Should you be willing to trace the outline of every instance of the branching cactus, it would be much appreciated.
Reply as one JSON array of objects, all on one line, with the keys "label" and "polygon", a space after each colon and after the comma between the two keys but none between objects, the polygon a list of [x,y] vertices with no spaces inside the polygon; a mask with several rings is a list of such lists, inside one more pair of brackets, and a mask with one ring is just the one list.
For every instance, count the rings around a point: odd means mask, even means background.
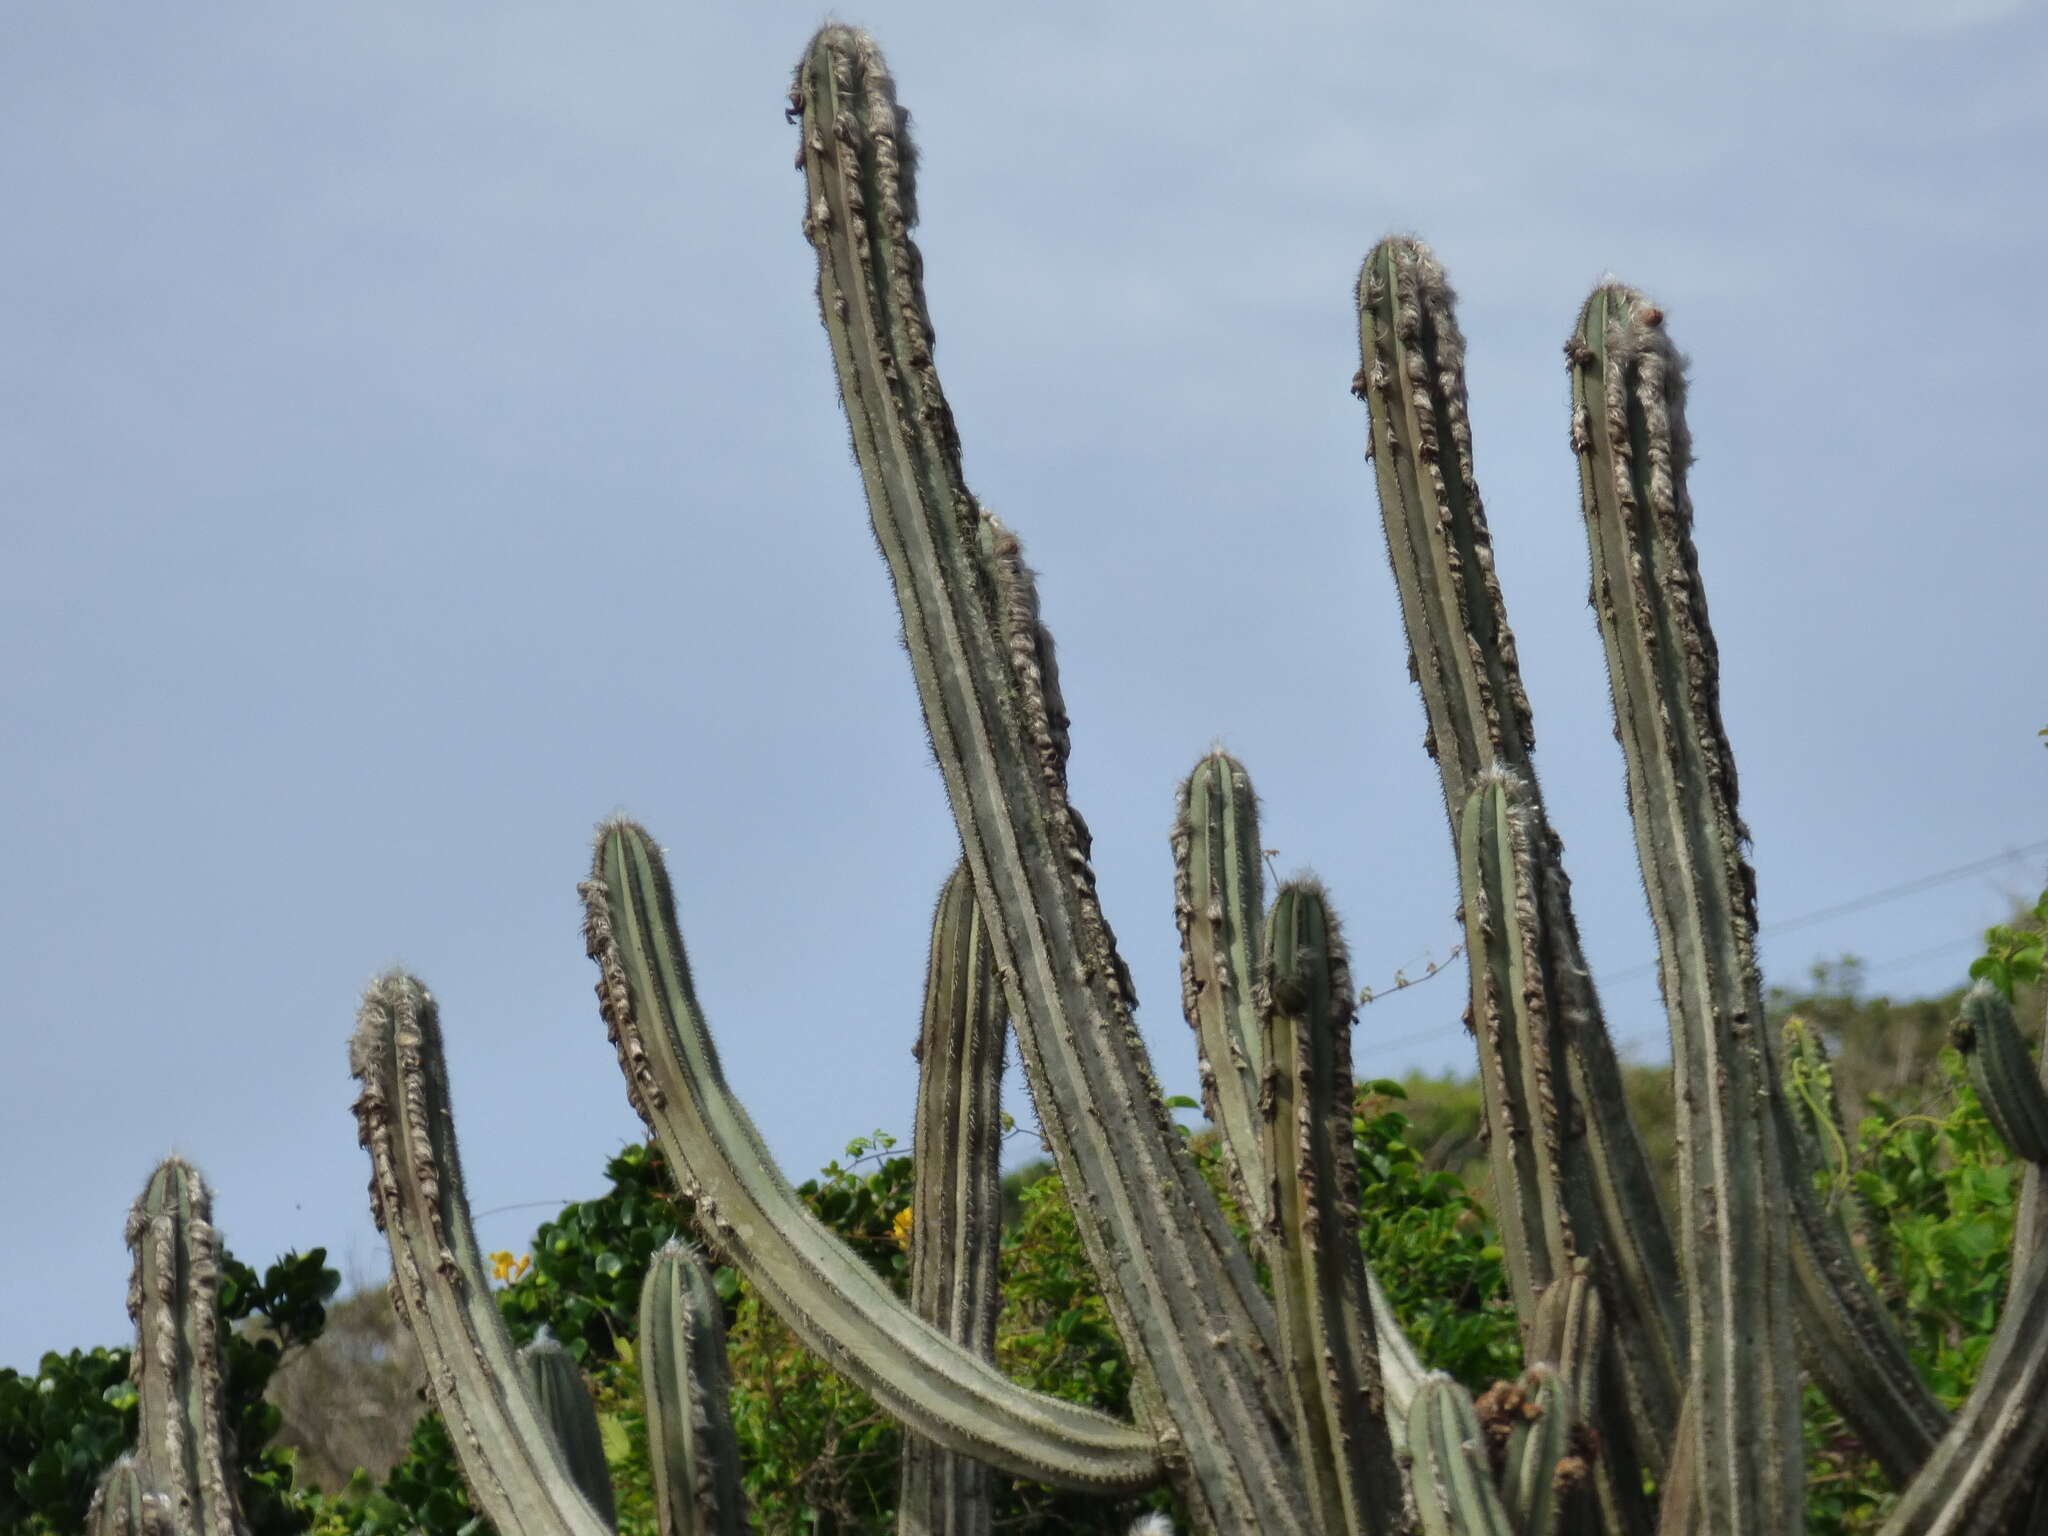
[{"label": "branching cactus", "polygon": [[692,1246],[673,1239],[654,1254],[641,1294],[638,1316],[638,1345],[655,1503],[661,1536],[741,1536],[747,1525],[738,1448],[731,1419],[723,1308],[702,1255]]},{"label": "branching cactus", "polygon": [[870,38],[847,28],[827,27],[801,64],[793,96],[807,186],[806,226],[818,254],[820,303],[878,538],[896,586],[908,651],[1047,1138],[1073,1195],[1078,1227],[1138,1376],[1140,1399],[1158,1407],[1149,1429],[1179,1472],[1175,1483],[1202,1527],[1286,1532],[1312,1528],[1289,1435],[1285,1387],[1276,1371],[1272,1312],[1168,1114],[1131,1018],[1131,987],[1095,894],[1086,829],[1067,798],[1064,712],[1030,577],[1012,538],[981,511],[961,477],[958,439],[934,366],[913,223],[912,154],[891,81]]},{"label": "branching cactus", "polygon": [[[916,1312],[965,1347],[993,1362],[1000,1299],[1002,1109],[1005,1021],[986,931],[975,901],[971,877],[963,864],[947,880],[934,913],[918,1051],[920,1070],[913,1148],[915,1187],[909,1240],[910,1300]],[[987,1464],[940,1447],[911,1432],[904,1437],[898,1507],[899,1536],[988,1536],[993,1522],[993,1482]]]},{"label": "branching cactus", "polygon": [[220,1248],[211,1219],[211,1194],[192,1166],[173,1156],[157,1166],[128,1217],[126,1236],[133,1264],[128,1304],[137,1332],[132,1368],[139,1399],[139,1440],[132,1476],[122,1475],[113,1517],[148,1515],[147,1494],[157,1497],[177,1536],[243,1536],[247,1528],[239,1502],[225,1402],[226,1380],[218,1307]]}]

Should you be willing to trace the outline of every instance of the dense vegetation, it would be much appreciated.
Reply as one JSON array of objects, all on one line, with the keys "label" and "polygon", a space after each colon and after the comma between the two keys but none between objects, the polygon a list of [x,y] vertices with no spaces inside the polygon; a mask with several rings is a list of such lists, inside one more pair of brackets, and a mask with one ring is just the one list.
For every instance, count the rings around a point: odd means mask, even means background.
[{"label": "dense vegetation", "polygon": [[[1994,1133],[1945,1037],[1955,997],[1901,1003],[1862,997],[1855,966],[1821,969],[1808,990],[1772,995],[1775,1025],[1797,1017],[1829,1045],[1842,1116],[1819,1177],[1941,1397],[1953,1406],[1973,1381],[2005,1292],[2020,1170]],[[242,1496],[259,1536],[481,1532],[437,1419],[418,1415],[417,1364],[380,1293],[329,1305],[338,1279],[317,1250],[283,1258],[262,1274],[230,1259],[219,1302],[230,1329],[231,1411],[242,1447]],[[1361,1084],[1353,1133],[1362,1178],[1363,1244],[1421,1355],[1477,1390],[1518,1370],[1521,1342],[1477,1182],[1483,1176],[1477,1087],[1466,1081],[1414,1078]],[[626,1536],[653,1536],[633,1336],[636,1296],[654,1248],[690,1222],[654,1150],[633,1144],[610,1161],[604,1194],[566,1207],[535,1234],[529,1255],[502,1255],[501,1311],[521,1342],[546,1325],[582,1362],[599,1408]],[[900,1430],[868,1401],[805,1353],[736,1272],[721,1268],[748,1496],[764,1530],[863,1532],[891,1530]],[[1131,1377],[1075,1231],[1059,1176],[1039,1163],[1011,1175],[1007,1188],[999,1359],[1008,1373],[1041,1390],[1127,1413]],[[29,1533],[76,1531],[98,1473],[133,1436],[135,1407],[125,1347],[46,1354],[35,1376],[0,1370],[0,1529]],[[889,1135],[873,1134],[802,1190],[807,1202],[886,1278],[903,1285],[911,1168]],[[1888,1502],[1882,1477],[1817,1393],[1808,1393],[1811,1530],[1870,1530]],[[1000,1479],[1000,1528],[1122,1532],[1145,1507],[1171,1508],[1165,1493],[1114,1505]],[[2031,914],[1992,932],[1973,967],[2038,1019],[2048,896]],[[1634,1098],[1652,1149],[1669,1145],[1664,1071],[1637,1068]],[[1197,1158],[1229,1203],[1212,1138],[1192,1132]]]}]

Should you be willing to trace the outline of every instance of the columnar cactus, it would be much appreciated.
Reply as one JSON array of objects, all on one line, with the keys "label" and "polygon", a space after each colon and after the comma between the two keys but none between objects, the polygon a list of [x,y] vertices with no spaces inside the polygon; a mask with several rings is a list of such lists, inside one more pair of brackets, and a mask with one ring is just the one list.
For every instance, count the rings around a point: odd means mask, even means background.
[{"label": "columnar cactus", "polygon": [[[915,1188],[909,1239],[910,1301],[918,1314],[981,1357],[993,1361],[1000,1300],[998,1268],[1001,1243],[1002,1079],[1007,1028],[991,953],[967,869],[961,864],[946,881],[934,914],[917,1056],[921,1066],[913,1146]],[[993,1527],[993,1486],[989,1466],[909,1434],[904,1437],[898,1505],[898,1536],[987,1536]]]},{"label": "columnar cactus", "polygon": [[595,1405],[575,1357],[543,1326],[532,1341],[518,1350],[517,1358],[531,1394],[558,1447],[569,1475],[597,1516],[608,1528],[617,1528],[616,1505]]},{"label": "columnar cactus", "polygon": [[1404,1500],[1387,1425],[1377,1345],[1357,1225],[1358,1175],[1352,1139],[1353,1095],[1349,1036],[1355,1004],[1347,953],[1324,893],[1313,881],[1293,881],[1280,888],[1268,918],[1258,999],[1262,1027],[1261,1162],[1272,1174],[1266,1241],[1286,1372],[1317,1521],[1325,1532],[1392,1533],[1404,1524]]},{"label": "columnar cactus", "polygon": [[[1419,1367],[1360,1259],[1351,1144],[1350,983],[1333,919],[1315,886],[1287,885],[1264,917],[1255,802],[1241,765],[1213,752],[1184,785],[1175,839],[1184,1000],[1232,1183],[1274,1282],[1271,1304],[1165,1108],[1132,1019],[1133,991],[1096,895],[1087,828],[1067,794],[1068,727],[1052,647],[1018,543],[967,491],[922,292],[908,121],[871,38],[835,24],[812,40],[790,95],[823,318],[867,496],[964,858],[935,919],[918,1126],[913,1306],[826,1230],[785,1182],[725,1080],[694,989],[663,856],[640,826],[606,823],[584,886],[586,947],[629,1095],[678,1177],[702,1236],[808,1344],[907,1426],[905,1530],[986,1531],[988,1467],[1072,1489],[1124,1494],[1169,1479],[1199,1533],[1562,1536],[1779,1535],[1801,1523],[1800,1360],[1902,1489],[1883,1536],[1975,1536],[2048,1527],[2048,1216],[2048,1092],[1996,991],[1971,994],[1957,1040],[1997,1128],[2031,1167],[2010,1298],[1977,1383],[1952,1417],[1920,1378],[1813,1176],[1827,1119],[1791,1103],[1763,1026],[1754,893],[1690,517],[1682,372],[1659,310],[1630,288],[1599,286],[1566,345],[1592,581],[1672,1034],[1681,1148],[1677,1242],[1628,1110],[1533,763],[1534,735],[1477,486],[1454,297],[1435,258],[1415,240],[1387,240],[1368,256],[1357,283],[1360,370],[1382,518],[1461,881],[1491,1174],[1529,1371],[1480,1400]],[[392,1301],[413,1330],[476,1503],[503,1536],[604,1536],[610,1498],[580,1379],[525,1380],[483,1273],[460,1176],[434,999],[397,972],[370,987],[351,1048],[374,1211],[392,1246]],[[94,1531],[239,1536],[222,1405],[214,1243],[203,1185],[175,1159],[157,1171],[130,1221],[143,1443],[101,1486]],[[1005,1010],[1016,1030],[1035,1102],[1134,1373],[1135,1425],[1019,1388],[992,1364],[997,1096]],[[651,1445],[665,1536],[743,1528],[717,1297],[695,1253],[672,1244],[651,1268],[639,1319]],[[1792,1036],[1792,1093],[1826,1067]],[[580,1407],[569,1455],[544,1402]],[[564,1364],[544,1343],[526,1363]]]},{"label": "columnar cactus", "polygon": [[661,1536],[740,1536],[747,1528],[738,1449],[731,1420],[723,1308],[702,1255],[688,1244],[673,1239],[656,1252],[643,1285],[638,1313],[638,1358],[644,1398],[654,1498]]},{"label": "columnar cactus", "polygon": [[417,1341],[434,1405],[445,1420],[473,1500],[501,1536],[609,1536],[610,1527],[578,1486],[551,1426],[529,1388],[491,1291],[472,1226],[454,1130],[437,1003],[419,980],[396,970],[377,979],[365,994],[350,1047],[350,1066],[361,1087],[355,1106],[361,1143],[371,1158],[371,1208],[392,1252],[391,1301]]},{"label": "columnar cactus", "polygon": [[112,1514],[147,1515],[146,1494],[160,1498],[171,1526],[181,1536],[244,1536],[246,1525],[239,1502],[225,1402],[226,1378],[218,1306],[221,1249],[211,1219],[211,1195],[197,1171],[175,1156],[158,1165],[130,1213],[125,1234],[134,1262],[127,1306],[138,1331],[131,1364],[139,1399],[139,1438],[133,1476],[121,1475]]},{"label": "columnar cactus", "polygon": [[1152,1437],[1091,1410],[1027,1391],[909,1308],[878,1274],[817,1220],[780,1174],[753,1124],[726,1085],[697,1001],[661,853],[643,828],[618,820],[600,830],[591,878],[584,883],[586,948],[600,968],[599,997],[634,1105],[657,1138],[694,1210],[700,1236],[743,1271],[798,1336],[916,1432],[943,1446],[1037,1481],[1092,1491],[1125,1491],[1146,1486],[1159,1478],[1162,1458]]},{"label": "columnar cactus", "polygon": [[897,592],[907,650],[1047,1139],[1073,1195],[1078,1228],[1139,1379],[1139,1399],[1154,1406],[1143,1439],[1169,1450],[1177,1487],[1203,1529],[1311,1530],[1277,1357],[1272,1312],[1166,1109],[1131,1017],[1132,991],[1095,892],[1087,829],[1067,796],[1065,711],[1030,576],[1013,537],[983,511],[965,485],[954,423],[937,375],[915,243],[913,156],[892,81],[871,38],[848,27],[827,26],[800,64],[791,97],[806,188],[804,226],[818,256],[818,295],[876,533]]}]

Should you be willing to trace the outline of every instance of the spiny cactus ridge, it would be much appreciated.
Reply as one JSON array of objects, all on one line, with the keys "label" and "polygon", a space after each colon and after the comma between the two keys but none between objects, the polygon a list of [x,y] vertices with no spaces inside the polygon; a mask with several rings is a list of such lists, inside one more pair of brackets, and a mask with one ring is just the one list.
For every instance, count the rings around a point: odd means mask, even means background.
[{"label": "spiny cactus ridge", "polygon": [[[1413,238],[1382,241],[1358,273],[1358,375],[1388,551],[1461,885],[1490,1178],[1528,1370],[1475,1401],[1449,1377],[1425,1371],[1360,1256],[1350,1037],[1355,1003],[1335,915],[1313,881],[1283,884],[1266,912],[1256,801],[1243,765],[1214,750],[1183,783],[1173,835],[1184,1004],[1230,1183],[1273,1284],[1270,1302],[1166,1107],[1133,1020],[1134,991],[1097,897],[1088,828],[1068,794],[1069,727],[1053,647],[1019,543],[967,490],[923,290],[909,121],[872,38],[831,24],[806,49],[790,95],[820,307],[865,492],[963,857],[935,912],[923,1019],[909,1302],[805,1208],[728,1086],[694,989],[663,852],[629,820],[601,826],[582,896],[599,1001],[629,1092],[710,1246],[805,1343],[906,1425],[901,1531],[981,1536],[991,1529],[990,1468],[1067,1489],[1125,1495],[1168,1480],[1197,1533],[1281,1536],[1780,1536],[1802,1521],[1801,1364],[1901,1489],[1881,1536],[1975,1536],[2048,1527],[2047,1088],[1997,991],[1973,991],[1955,1037],[1997,1130],[2030,1167],[2010,1297],[1976,1383],[1951,1415],[1915,1369],[1815,1172],[1847,1165],[1827,1057],[1809,1031],[1767,1036],[1756,957],[1756,901],[1692,524],[1683,366],[1657,305],[1612,281],[1595,288],[1565,346],[1592,587],[1669,1017],[1678,1107],[1679,1211],[1668,1216],[1628,1106],[1533,763],[1534,732],[1478,488],[1455,298],[1435,255]],[[413,1331],[476,1506],[503,1536],[602,1536],[615,1518],[591,1401],[572,1358],[545,1337],[515,1356],[470,1229],[434,998],[397,971],[371,984],[350,1046],[374,1212],[392,1250],[392,1302]],[[142,1441],[103,1479],[90,1516],[95,1536],[241,1536],[222,1403],[216,1248],[204,1185],[175,1158],[156,1171],[129,1221]],[[993,1365],[1004,1019],[1134,1375],[1135,1425],[1020,1387]],[[671,1242],[651,1264],[638,1317],[651,1458],[663,1536],[745,1529],[719,1299],[699,1253]]]}]

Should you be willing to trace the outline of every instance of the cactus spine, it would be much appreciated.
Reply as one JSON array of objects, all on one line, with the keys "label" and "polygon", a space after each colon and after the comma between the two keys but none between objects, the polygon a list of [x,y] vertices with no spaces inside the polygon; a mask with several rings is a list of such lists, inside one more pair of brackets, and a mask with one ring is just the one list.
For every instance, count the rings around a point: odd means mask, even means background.
[{"label": "cactus spine", "polygon": [[574,1356],[543,1326],[534,1339],[518,1351],[517,1357],[529,1389],[562,1454],[568,1474],[606,1527],[617,1529],[615,1500],[595,1407]]},{"label": "cactus spine", "polygon": [[[922,1317],[982,1358],[993,1361],[1000,1300],[1002,1110],[1005,1022],[987,934],[974,898],[971,876],[963,863],[948,877],[935,910],[917,1055],[920,1068],[913,1151],[915,1186],[909,1242],[911,1304]],[[900,1536],[987,1536],[993,1523],[993,1485],[989,1467],[907,1433],[902,1448],[898,1517]]]},{"label": "cactus spine", "polygon": [[[127,1220],[126,1237],[133,1264],[127,1307],[138,1332],[131,1367],[139,1397],[139,1440],[136,1471],[141,1491],[159,1496],[178,1536],[243,1536],[247,1529],[237,1494],[225,1400],[226,1379],[218,1309],[220,1249],[211,1218],[211,1195],[197,1171],[176,1157],[165,1159],[153,1172]],[[130,1498],[124,1478],[121,1498],[124,1509]]]},{"label": "cactus spine", "polygon": [[526,1383],[485,1273],[471,1222],[454,1130],[437,1004],[416,978],[395,971],[378,978],[365,994],[350,1048],[350,1067],[362,1086],[355,1105],[361,1143],[370,1156],[372,1210],[392,1252],[391,1300],[418,1344],[433,1401],[447,1426],[472,1497],[500,1536],[607,1536],[609,1528],[572,1478],[557,1439]]},{"label": "cactus spine", "polygon": [[817,251],[820,305],[875,529],[897,591],[907,649],[1046,1135],[1073,1196],[1078,1227],[1160,1433],[1173,1434],[1175,1483],[1199,1529],[1293,1532],[1312,1528],[1289,1438],[1286,1388],[1276,1371],[1272,1311],[1165,1109],[1132,1019],[1129,982],[1095,894],[1086,829],[1067,798],[1064,713],[1034,593],[1014,541],[979,508],[961,475],[958,436],[936,372],[915,244],[912,152],[890,78],[869,36],[830,25],[813,40],[791,92],[806,186],[805,230]]},{"label": "cactus spine", "polygon": [[747,1528],[738,1449],[731,1420],[723,1309],[704,1259],[695,1248],[673,1239],[656,1252],[642,1289],[638,1318],[638,1345],[656,1509],[661,1536],[740,1536]]}]

